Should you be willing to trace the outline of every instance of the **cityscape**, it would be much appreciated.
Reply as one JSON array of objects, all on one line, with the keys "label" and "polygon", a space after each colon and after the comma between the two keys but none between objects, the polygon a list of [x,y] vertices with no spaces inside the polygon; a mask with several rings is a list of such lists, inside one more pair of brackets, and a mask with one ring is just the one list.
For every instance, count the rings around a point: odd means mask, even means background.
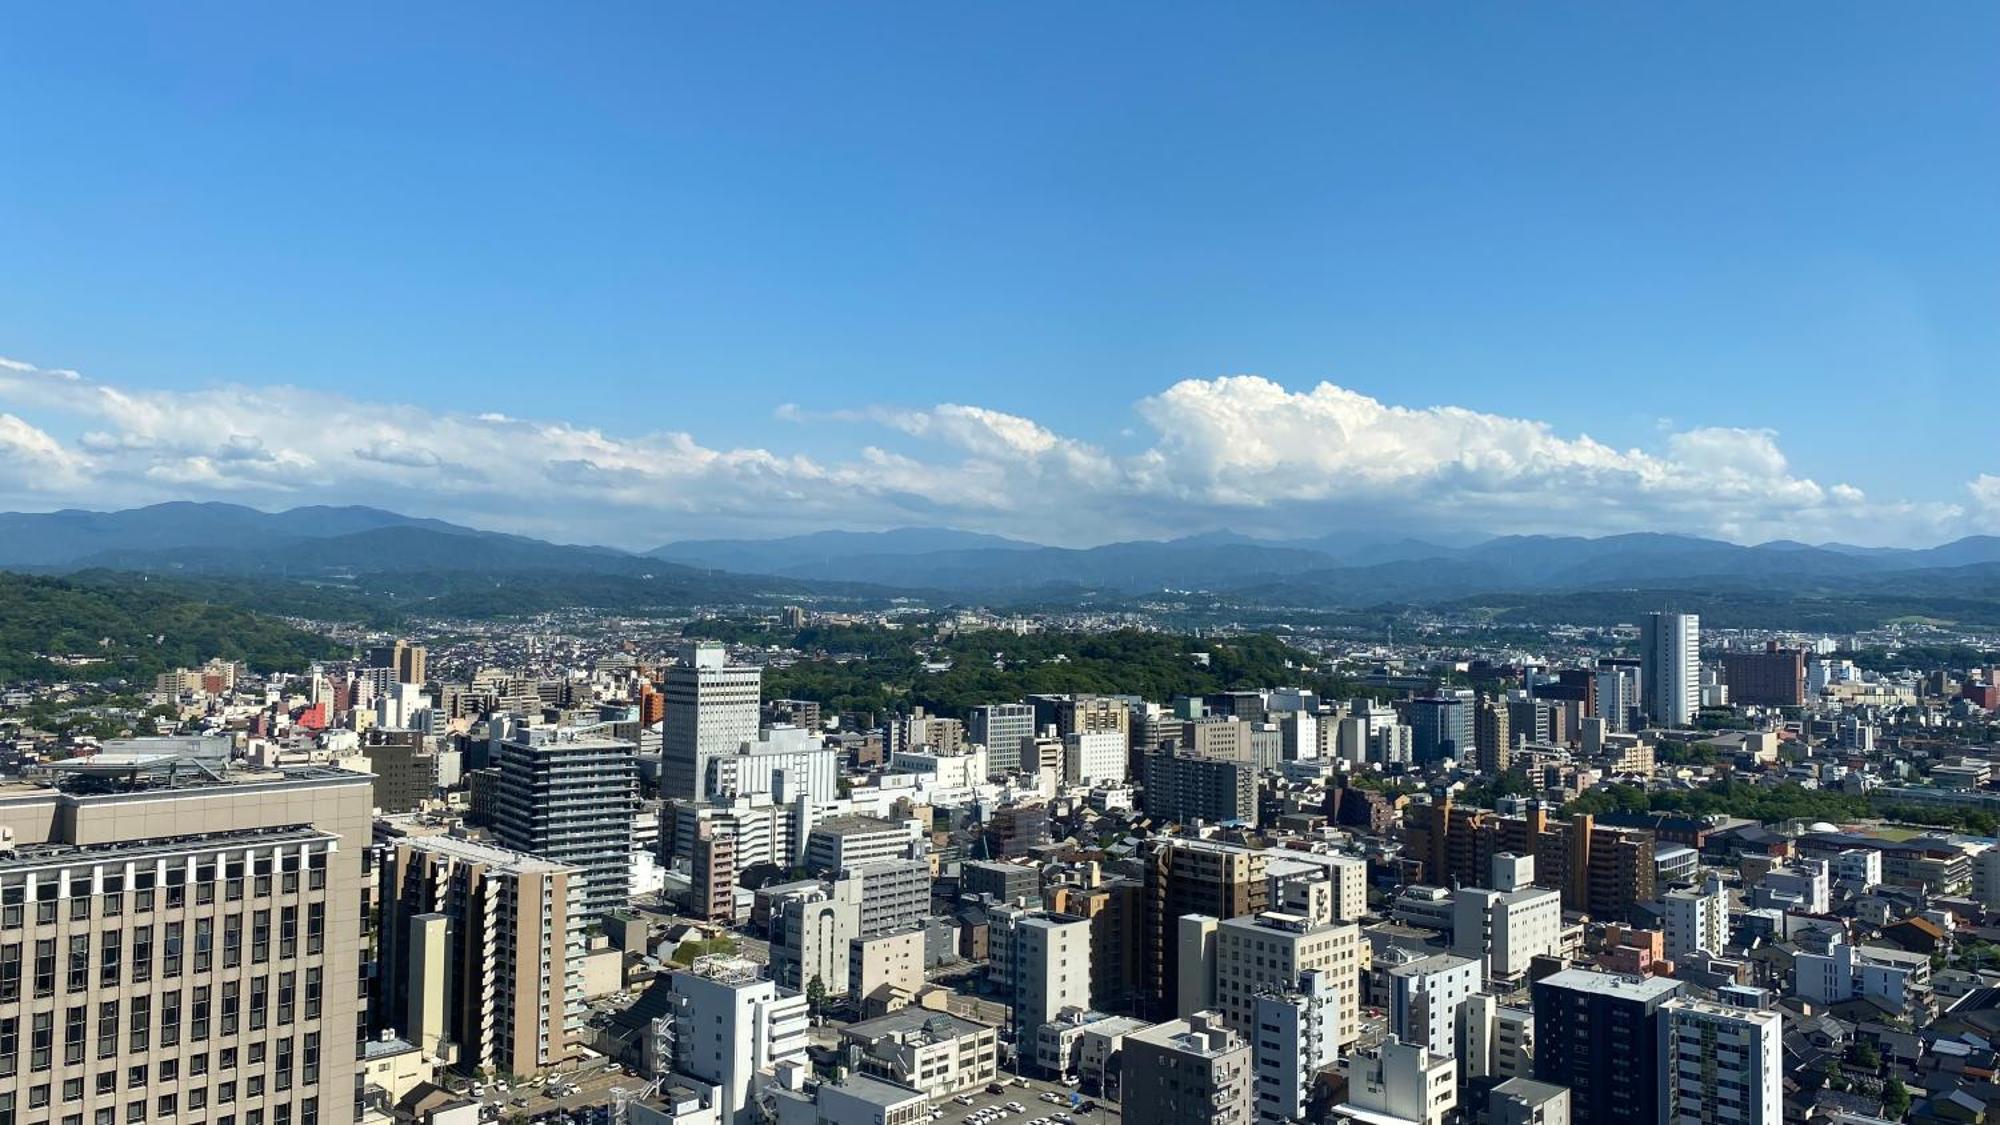
[{"label": "cityscape", "polygon": [[2000,1125],[2000,462],[1990,406],[2000,343],[2000,8],[1815,6],[901,5],[524,4],[13,6],[0,45],[9,173],[0,184],[0,1125]]}]

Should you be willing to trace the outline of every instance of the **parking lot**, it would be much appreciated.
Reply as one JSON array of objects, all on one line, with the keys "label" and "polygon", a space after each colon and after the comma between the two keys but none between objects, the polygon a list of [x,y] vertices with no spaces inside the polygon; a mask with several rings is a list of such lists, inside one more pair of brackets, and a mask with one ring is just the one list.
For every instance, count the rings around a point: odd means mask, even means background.
[{"label": "parking lot", "polygon": [[[965,1120],[992,1111],[983,1121],[990,1125],[1029,1125],[1039,1119],[1048,1119],[1059,1113],[1066,1115],[1077,1125],[1120,1125],[1120,1114],[1116,1105],[1101,1098],[1084,1098],[1098,1107],[1091,1113],[1079,1113],[1070,1108],[1070,1097],[1076,1090],[1072,1087],[1037,1079],[1022,1079],[1003,1071],[1000,1076],[1007,1084],[1004,1093],[994,1094],[982,1086],[961,1095],[966,1101],[950,1098],[936,1099],[932,1107],[943,1111],[942,1116],[934,1118],[935,1125],[980,1125],[979,1121],[969,1122]],[[1053,1095],[1060,1099],[1060,1105],[1043,1100],[1043,1095]],[[1009,1102],[1019,1103],[1023,1108],[1015,1112],[1006,1108]],[[1058,1121],[1044,1121],[1042,1125],[1064,1125]]]}]

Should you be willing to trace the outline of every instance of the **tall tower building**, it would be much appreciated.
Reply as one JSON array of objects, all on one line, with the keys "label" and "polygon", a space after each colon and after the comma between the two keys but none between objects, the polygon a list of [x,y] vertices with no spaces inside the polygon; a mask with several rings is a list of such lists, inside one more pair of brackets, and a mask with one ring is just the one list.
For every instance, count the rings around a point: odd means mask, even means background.
[{"label": "tall tower building", "polygon": [[580,915],[586,923],[627,904],[630,897],[633,816],[638,806],[638,777],[634,743],[560,729],[531,729],[500,744],[494,811],[497,833],[502,846],[580,868],[585,881]]},{"label": "tall tower building", "polygon": [[1555,973],[1532,984],[1533,1008],[1536,1028],[1535,1079],[1571,1089],[1571,1118],[1575,1125],[1656,1125],[1660,1120],[1660,1089],[1663,1083],[1660,1008],[1682,988],[1681,981],[1660,977],[1637,978],[1573,968]]},{"label": "tall tower building", "polygon": [[1684,727],[1690,725],[1699,709],[1700,695],[1699,618],[1693,614],[1655,612],[1648,615],[1642,626],[1641,649],[1642,687],[1642,708],[1654,723],[1670,727]]},{"label": "tall tower building", "polygon": [[1179,982],[1179,918],[1190,913],[1226,919],[1264,912],[1270,899],[1265,854],[1261,851],[1198,840],[1169,840],[1156,844],[1147,858],[1144,877],[1140,963],[1147,1004],[1153,1011],[1170,1015],[1176,1011]]},{"label": "tall tower building", "polygon": [[709,762],[719,756],[734,754],[759,734],[761,668],[728,664],[725,647],[715,642],[698,642],[681,647],[678,661],[665,670],[662,687],[665,698],[665,716],[663,721],[661,797],[700,800],[711,795]]},{"label": "tall tower building", "polygon": [[1474,717],[1474,738],[1477,768],[1483,773],[1498,774],[1507,772],[1511,766],[1512,737],[1510,708],[1503,700],[1483,696],[1476,703]]},{"label": "tall tower building", "polygon": [[1021,749],[1024,742],[1032,739],[1036,734],[1035,707],[1025,703],[1003,703],[976,707],[970,712],[967,734],[969,740],[986,747],[989,774],[998,775],[1013,772],[1021,768]]},{"label": "tall tower building", "polygon": [[1660,1008],[1662,1068],[1660,1119],[1663,1125],[1779,1125],[1784,1119],[1782,1095],[1783,1066],[1782,1021],[1779,1012],[1676,997]]},{"label": "tall tower building", "polygon": [[13,833],[12,846],[0,855],[0,1101],[10,1119],[52,1121],[218,1120],[221,1113],[275,1125],[346,1125],[355,1119],[365,884],[361,865],[371,837],[368,776],[333,769],[211,773],[178,754],[135,755],[140,765],[79,762],[50,786],[0,784],[0,819]]}]

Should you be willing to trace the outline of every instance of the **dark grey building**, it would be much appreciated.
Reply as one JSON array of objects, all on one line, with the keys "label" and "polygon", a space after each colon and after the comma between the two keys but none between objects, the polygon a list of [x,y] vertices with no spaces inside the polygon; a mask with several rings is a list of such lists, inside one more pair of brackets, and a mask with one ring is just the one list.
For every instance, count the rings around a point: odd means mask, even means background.
[{"label": "dark grey building", "polygon": [[1143,807],[1148,815],[1178,822],[1241,823],[1254,825],[1257,818],[1255,764],[1246,761],[1202,757],[1161,750],[1145,757]]},{"label": "dark grey building", "polygon": [[586,880],[581,916],[590,921],[629,904],[634,816],[639,802],[635,744],[557,728],[532,730],[500,745],[494,808],[495,831],[502,846],[581,868]]},{"label": "dark grey building", "polygon": [[1571,1089],[1570,1119],[1573,1125],[1657,1125],[1660,1119],[1660,1006],[1682,989],[1682,981],[1660,977],[1636,977],[1570,968],[1535,982],[1532,991],[1536,1041],[1535,1079]]},{"label": "dark grey building", "polygon": [[960,896],[989,895],[1002,902],[1016,903],[1025,898],[1032,904],[1040,901],[1040,876],[1037,869],[1019,864],[990,862],[967,861],[960,866]]}]

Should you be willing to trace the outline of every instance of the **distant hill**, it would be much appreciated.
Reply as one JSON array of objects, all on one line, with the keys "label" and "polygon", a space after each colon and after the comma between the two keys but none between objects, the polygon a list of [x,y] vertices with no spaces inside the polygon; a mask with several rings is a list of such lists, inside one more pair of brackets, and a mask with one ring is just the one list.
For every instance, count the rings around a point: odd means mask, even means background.
[{"label": "distant hill", "polygon": [[[108,584],[0,573],[0,683],[28,679],[91,679],[122,678],[150,688],[150,677],[170,668],[196,665],[216,657],[247,662],[255,671],[299,670],[311,659],[337,657],[345,651],[324,638],[232,606],[185,597],[173,591],[134,583]],[[77,667],[47,658],[87,656],[92,662]]]},{"label": "distant hill", "polygon": [[772,539],[733,539],[691,540],[666,544],[645,553],[650,557],[706,568],[761,574],[792,573],[805,568],[861,558],[905,556],[953,551],[1011,551],[1039,549],[1040,545],[993,535],[943,528],[910,527],[878,532],[824,531]]},{"label": "distant hill", "polygon": [[70,509],[47,513],[0,513],[0,568],[75,566],[89,557],[111,553],[196,548],[271,539],[325,538],[390,527],[420,527],[438,531],[471,532],[441,521],[409,517],[369,507],[303,507],[273,514],[227,503],[172,502],[113,512],[98,512]]}]

